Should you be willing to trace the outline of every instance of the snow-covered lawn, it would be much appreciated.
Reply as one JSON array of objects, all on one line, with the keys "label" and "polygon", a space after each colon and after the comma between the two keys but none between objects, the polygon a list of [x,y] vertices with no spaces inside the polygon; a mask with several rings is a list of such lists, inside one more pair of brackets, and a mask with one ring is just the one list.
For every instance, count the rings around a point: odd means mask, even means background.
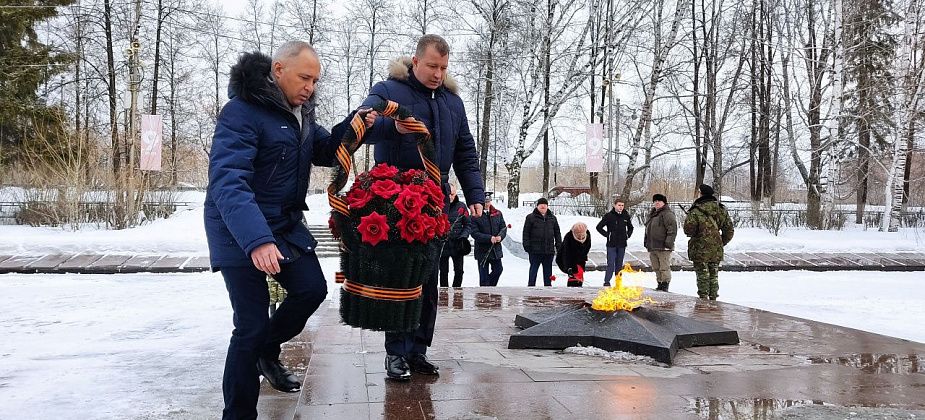
[{"label": "snow-covered lawn", "polygon": [[[133,229],[118,231],[89,228],[78,231],[69,231],[58,228],[34,228],[26,226],[0,225],[0,254],[35,255],[84,252],[118,254],[193,255],[208,255],[203,224],[202,207],[178,211],[168,219],[157,220]],[[730,251],[820,252],[879,252],[910,251],[925,252],[925,229],[903,229],[897,233],[885,233],[851,226],[841,231],[813,231],[802,229],[786,229],[777,237],[763,229],[747,228],[737,230],[734,239],[726,249]],[[326,195],[311,195],[306,199],[310,210],[304,213],[309,224],[326,226],[330,213]],[[504,209],[505,221],[512,226],[507,232],[511,238],[520,241],[525,217],[533,208]],[[593,230],[599,220],[593,217],[558,215],[563,235],[575,222],[582,221]],[[638,226],[636,232],[629,241],[629,250],[643,252],[644,227]],[[605,242],[602,236],[592,233],[592,249],[604,250]],[[675,246],[683,253],[686,248],[686,237],[680,232]],[[521,198],[526,200],[539,194],[526,194]]]},{"label": "snow-covered lawn", "polygon": [[[224,357],[231,329],[231,310],[220,274],[199,273],[193,274],[75,275],[0,275],[0,381],[0,419],[37,418],[162,418],[170,414],[178,418],[213,418],[221,406],[220,383]],[[918,325],[925,316],[925,294],[921,273],[840,272],[761,272],[757,273],[721,273],[720,300],[917,341],[925,343],[925,330]],[[515,258],[507,259],[501,286],[518,286],[526,284],[526,262]],[[692,296],[696,289],[693,272],[674,273],[671,291]],[[627,282],[652,287],[656,284],[649,272],[628,276]],[[465,286],[478,284],[473,260],[467,259]],[[330,283],[338,260],[329,257],[321,262]],[[601,273],[593,273],[589,283],[599,286]],[[198,392],[183,393],[176,390],[194,389]],[[211,391],[202,393],[204,382]],[[560,279],[554,287],[565,286]]]}]

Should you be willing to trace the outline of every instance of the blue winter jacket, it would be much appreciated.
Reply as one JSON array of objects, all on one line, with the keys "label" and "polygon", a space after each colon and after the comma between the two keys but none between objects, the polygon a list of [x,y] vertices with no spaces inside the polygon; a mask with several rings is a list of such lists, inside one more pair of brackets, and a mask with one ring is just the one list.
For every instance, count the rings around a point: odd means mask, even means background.
[{"label": "blue winter jacket", "polygon": [[274,242],[287,260],[314,250],[317,242],[303,223],[303,210],[308,210],[305,201],[312,164],[332,167],[340,136],[333,136],[315,122],[314,103],[311,99],[301,107],[302,121],[301,127],[281,91],[270,76],[271,58],[259,53],[243,54],[231,70],[229,85],[229,101],[223,108],[217,120],[209,161],[209,182],[204,208],[205,226],[212,268],[251,266],[250,254],[257,246]]},{"label": "blue winter jacket", "polygon": [[[484,191],[474,139],[470,132],[464,105],[457,93],[456,82],[448,76],[443,85],[433,91],[416,80],[411,69],[411,58],[404,57],[390,63],[389,78],[374,85],[362,106],[368,107],[385,100],[391,100],[409,109],[415,118],[425,123],[435,142],[436,162],[441,171],[443,192],[448,193],[449,169],[453,167],[468,204],[484,203]],[[380,118],[365,136],[365,144],[375,144],[374,156],[377,163],[387,163],[403,169],[424,169],[417,149],[415,135],[399,135],[391,119]],[[335,128],[335,130],[349,126],[349,118]]]}]

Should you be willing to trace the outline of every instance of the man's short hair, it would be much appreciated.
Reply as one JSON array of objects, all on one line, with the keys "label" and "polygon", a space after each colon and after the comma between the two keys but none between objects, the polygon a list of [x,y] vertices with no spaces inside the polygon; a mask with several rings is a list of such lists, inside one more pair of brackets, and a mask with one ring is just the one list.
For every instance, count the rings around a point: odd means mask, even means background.
[{"label": "man's short hair", "polygon": [[428,34],[420,38],[417,44],[415,55],[419,57],[423,56],[426,50],[429,46],[433,46],[441,56],[445,56],[449,54],[450,49],[449,45],[445,39],[438,35]]},{"label": "man's short hair", "polygon": [[624,203],[625,205],[625,200],[620,196],[618,196],[614,198],[613,203],[615,205],[619,203]]},{"label": "man's short hair", "polygon": [[273,55],[272,60],[274,62],[284,62],[299,55],[305,50],[309,50],[316,58],[318,57],[317,53],[310,43],[307,42],[295,40],[296,41],[289,41],[280,46]]}]

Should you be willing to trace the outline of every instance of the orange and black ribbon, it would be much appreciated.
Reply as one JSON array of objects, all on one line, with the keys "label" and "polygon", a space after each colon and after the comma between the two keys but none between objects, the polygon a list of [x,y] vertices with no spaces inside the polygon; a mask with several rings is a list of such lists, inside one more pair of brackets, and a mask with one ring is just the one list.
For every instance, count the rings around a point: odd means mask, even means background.
[{"label": "orange and black ribbon", "polygon": [[351,130],[347,130],[336,152],[336,158],[339,164],[336,169],[334,178],[328,188],[328,196],[330,204],[333,210],[346,216],[349,215],[349,207],[347,201],[338,193],[346,184],[351,168],[353,154],[362,144],[367,129],[364,122],[366,115],[371,111],[377,111],[380,115],[394,119],[398,126],[417,136],[417,148],[427,174],[436,184],[441,185],[441,173],[439,168],[434,162],[434,148],[431,135],[425,124],[418,120],[414,119],[410,111],[393,101],[384,101],[370,108],[356,112],[350,122]]},{"label": "orange and black ribbon", "polygon": [[422,293],[422,285],[411,289],[399,289],[369,286],[347,280],[344,280],[343,285],[343,290],[355,295],[379,300],[400,301],[408,301],[418,299]]}]

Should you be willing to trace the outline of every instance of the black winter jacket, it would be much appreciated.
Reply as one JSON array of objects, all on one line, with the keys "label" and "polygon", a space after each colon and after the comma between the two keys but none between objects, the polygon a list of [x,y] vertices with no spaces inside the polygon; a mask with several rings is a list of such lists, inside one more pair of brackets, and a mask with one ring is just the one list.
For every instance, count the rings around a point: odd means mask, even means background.
[{"label": "black winter jacket", "polygon": [[546,215],[542,215],[537,208],[532,213],[526,216],[523,231],[523,246],[525,251],[529,254],[550,255],[554,255],[561,244],[561,237],[560,230],[557,219],[551,210],[547,210]]},{"label": "black winter jacket", "polygon": [[621,213],[617,213],[615,209],[611,209],[611,211],[604,215],[596,227],[596,230],[607,239],[606,247],[622,248],[626,248],[628,239],[632,235],[634,228],[631,221],[631,217],[628,212],[624,209]]},{"label": "black winter jacket", "polygon": [[570,274],[576,272],[576,266],[580,265],[583,270],[587,261],[591,245],[591,237],[589,231],[584,242],[580,242],[574,238],[572,231],[568,231],[565,235],[558,253],[556,257],[556,265],[564,272]]}]

